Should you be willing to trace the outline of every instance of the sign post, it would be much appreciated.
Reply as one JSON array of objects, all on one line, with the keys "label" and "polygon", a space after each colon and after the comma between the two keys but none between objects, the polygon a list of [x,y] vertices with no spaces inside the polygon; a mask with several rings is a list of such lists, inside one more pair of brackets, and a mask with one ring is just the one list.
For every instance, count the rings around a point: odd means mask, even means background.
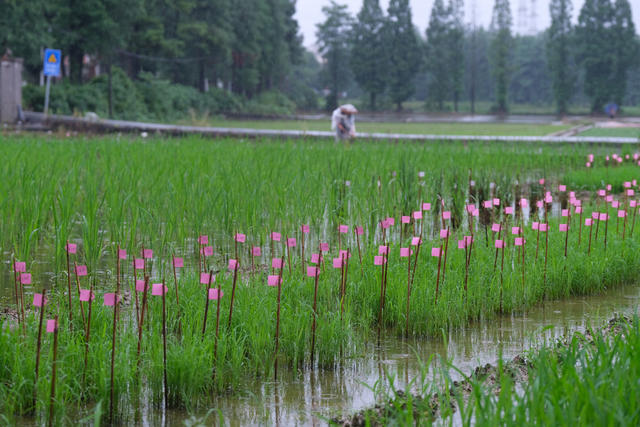
[{"label": "sign post", "polygon": [[47,77],[46,84],[45,98],[44,111],[45,117],[48,113],[49,100],[50,92],[50,80],[52,76],[57,77],[61,75],[61,51],[56,49],[45,49],[44,54],[43,74]]}]

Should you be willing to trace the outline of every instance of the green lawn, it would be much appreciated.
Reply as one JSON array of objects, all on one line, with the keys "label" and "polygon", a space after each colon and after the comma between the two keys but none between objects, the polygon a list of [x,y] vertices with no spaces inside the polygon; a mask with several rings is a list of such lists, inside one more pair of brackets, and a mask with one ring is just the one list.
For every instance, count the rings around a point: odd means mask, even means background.
[{"label": "green lawn", "polygon": [[[387,122],[382,123],[356,122],[357,132],[374,133],[427,134],[446,135],[493,135],[516,136],[542,136],[570,128],[566,125],[517,124],[509,123],[409,123]],[[330,120],[236,120],[214,119],[207,122],[209,126],[222,127],[287,130],[316,131],[330,131]]]},{"label": "green lawn", "polygon": [[586,136],[609,137],[631,137],[640,138],[640,128],[593,128],[583,132],[578,136]]}]

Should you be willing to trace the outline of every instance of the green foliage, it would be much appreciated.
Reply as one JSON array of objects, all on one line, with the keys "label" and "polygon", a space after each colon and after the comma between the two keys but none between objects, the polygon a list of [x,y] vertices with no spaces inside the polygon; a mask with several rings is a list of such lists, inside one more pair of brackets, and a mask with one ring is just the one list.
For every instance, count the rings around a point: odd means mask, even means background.
[{"label": "green foliage", "polygon": [[411,10],[408,0],[391,0],[389,3],[387,24],[385,30],[385,36],[388,40],[386,44],[389,50],[389,60],[392,65],[390,73],[389,95],[393,103],[397,105],[397,110],[402,110],[402,103],[414,94],[415,88],[414,80],[421,64],[421,51],[420,41],[413,24]]},{"label": "green foliage", "polygon": [[[375,425],[445,424],[452,423],[483,426],[564,425],[636,425],[640,422],[639,399],[637,377],[640,373],[640,321],[636,315],[632,320],[624,318],[612,319],[607,329],[598,331],[589,326],[586,332],[564,337],[556,342],[544,342],[540,347],[528,350],[525,355],[511,361],[500,358],[495,366],[489,365],[477,368],[475,372],[464,372],[447,362],[439,360],[445,366],[439,366],[430,359],[423,364],[420,374],[411,380],[405,390],[397,390],[395,374],[387,372],[373,388],[384,406],[364,411],[363,415]],[[452,381],[455,374],[463,375],[465,381]]]},{"label": "green foliage", "polygon": [[243,107],[242,111],[250,114],[266,116],[272,115],[283,116],[292,114],[295,110],[296,105],[288,98],[280,92],[274,90],[260,93],[258,96],[248,101]]},{"label": "green foliage", "polygon": [[[284,115],[292,114],[295,109],[295,104],[279,91],[265,92],[249,101],[214,87],[204,94],[192,87],[176,84],[172,84],[167,80],[159,79],[148,73],[141,74],[138,81],[131,81],[120,68],[113,67],[113,109],[114,117],[118,119],[166,121],[178,121],[192,116],[227,113],[237,113],[241,112],[261,116]],[[73,85],[65,81],[59,84],[52,85],[50,107],[52,112],[58,114],[81,114],[91,111],[105,118],[108,114],[107,85],[107,76],[102,75],[83,85]],[[42,111],[44,100],[44,87],[28,85],[24,88],[23,101],[25,107],[37,111]]]},{"label": "green foliage", "polygon": [[369,108],[376,110],[376,98],[384,92],[387,86],[389,70],[387,40],[384,33],[385,25],[385,18],[378,0],[365,0],[351,30],[351,49],[350,64],[355,80],[362,89],[369,94]]},{"label": "green foliage", "polygon": [[427,45],[426,43],[427,53],[426,65],[430,74],[429,91],[429,99],[437,104],[438,109],[442,110],[444,101],[448,97],[452,85],[451,80],[449,55],[450,43],[449,36],[450,10],[444,6],[444,0],[435,0],[431,12],[429,23],[426,32]]},{"label": "green foliage", "polygon": [[547,32],[547,61],[552,80],[553,94],[557,109],[558,114],[563,115],[567,113],[568,105],[573,94],[575,76],[571,67],[572,63],[572,54],[575,50],[573,45],[571,20],[572,6],[571,0],[552,0],[549,6],[551,21],[551,25]]},{"label": "green foliage", "polygon": [[552,98],[551,79],[549,68],[545,54],[545,41],[543,36],[520,36],[514,38],[512,54],[512,67],[513,71],[510,75],[509,94],[509,99],[511,103],[519,103],[530,102],[536,105],[543,105],[548,100]]},{"label": "green foliage", "polygon": [[[267,240],[270,230],[300,239],[300,223],[308,223],[313,231],[305,237],[307,258],[321,240],[332,243],[320,276],[316,368],[333,368],[341,359],[358,357],[378,324],[381,269],[372,262],[381,238],[379,218],[410,213],[425,199],[437,206],[440,195],[460,226],[453,230],[436,300],[437,261],[428,249],[444,244],[438,236],[440,209],[425,212],[423,223],[397,227],[385,237],[390,249],[383,332],[401,335],[406,331],[407,259],[398,256],[398,248],[408,246],[410,237],[421,232],[424,238],[411,295],[409,335],[434,336],[478,318],[525,309],[543,299],[593,293],[634,280],[640,272],[640,236],[611,222],[587,250],[587,228],[579,229],[574,216],[565,257],[565,235],[556,231],[565,218],[549,218],[548,242],[528,226],[523,233],[528,242],[524,256],[509,237],[503,270],[494,267],[493,236],[483,223],[469,229],[463,207],[466,199],[476,203],[495,194],[508,206],[518,201],[520,186],[540,195],[546,188],[534,183],[542,173],[553,186],[566,172],[583,170],[586,154],[603,155],[608,148],[576,145],[559,145],[447,142],[428,144],[367,142],[337,147],[333,142],[186,138],[179,139],[110,137],[2,136],[0,175],[0,192],[6,196],[0,208],[0,248],[27,262],[34,275],[34,288],[26,288],[28,301],[39,285],[51,289],[47,317],[61,314],[59,390],[55,404],[56,419],[63,425],[72,421],[78,408],[95,407],[96,417],[106,413],[109,391],[112,308],[93,302],[91,340],[85,347],[79,304],[74,298],[73,329],[67,316],[65,259],[59,255],[67,239],[80,244],[73,261],[89,264],[91,277],[80,278],[83,289],[94,278],[99,294],[114,291],[115,248],[118,243],[133,257],[144,247],[155,249],[148,271],[153,283],[168,282],[168,407],[189,409],[210,406],[210,397],[223,393],[241,393],[243,381],[270,381],[276,356],[284,369],[297,370],[310,358],[313,281],[304,275],[299,246],[289,249]],[[163,401],[162,301],[149,295],[138,362],[138,338],[134,279],[129,258],[124,266],[123,302],[116,342],[115,392],[120,423],[132,424],[139,404],[160,406]],[[40,380],[35,384],[33,351],[37,332],[36,310],[27,310],[26,334],[8,320],[0,319],[0,412],[11,419],[31,413],[35,386],[37,423],[47,418],[44,411],[51,379],[51,335],[45,335]],[[202,333],[206,290],[199,284],[200,260],[194,236],[208,233],[215,247],[215,255],[205,258],[206,269],[218,271],[214,286],[224,290],[215,359],[217,303],[210,302],[206,330]],[[274,354],[275,289],[265,285],[271,258],[285,256],[279,353]],[[347,247],[351,252],[342,316],[339,291],[341,270],[331,268],[330,259]],[[473,230],[475,236],[467,291],[463,288],[466,256],[452,244]],[[232,321],[228,323],[232,276],[226,269],[231,255],[239,260],[241,267]],[[491,222],[501,222],[509,229],[520,222],[497,209],[484,212]],[[363,225],[366,233],[356,242],[354,234],[340,235],[337,225]],[[174,280],[169,259],[173,254],[184,257],[185,265]],[[13,292],[11,277],[3,275],[0,289],[3,297]],[[246,232],[248,241],[235,252],[234,233]],[[86,382],[82,382],[84,350],[89,347]],[[585,218],[598,207],[584,197]],[[251,257],[249,247],[256,245],[263,248],[262,257]],[[476,183],[471,190],[468,182],[470,168]],[[523,177],[514,185],[514,170]]]},{"label": "green foliage", "polygon": [[506,113],[508,109],[507,105],[508,101],[508,84],[511,71],[511,52],[513,42],[511,32],[512,19],[509,0],[495,0],[493,11],[491,26],[493,34],[493,39],[491,45],[492,73],[495,80],[495,98],[496,102],[495,109],[497,113]]},{"label": "green foliage", "polygon": [[621,105],[624,98],[628,70],[637,60],[638,45],[636,39],[634,26],[629,5],[626,0],[618,0],[614,3],[610,0],[587,0],[581,9],[576,30],[576,35],[579,46],[579,60],[584,71],[584,86],[585,93],[591,100],[591,107],[593,112],[601,112],[604,105],[609,101],[614,101]]},{"label": "green foliage", "polygon": [[328,83],[330,91],[327,97],[325,109],[332,110],[338,106],[338,100],[341,92],[345,87],[349,77],[349,71],[348,66],[349,60],[349,39],[348,32],[352,25],[352,18],[347,11],[347,6],[338,4],[332,0],[329,6],[324,6],[322,10],[325,16],[325,21],[317,25],[316,35],[319,45],[319,51],[326,62],[325,69],[325,78]]},{"label": "green foliage", "polygon": [[464,72],[464,15],[464,0],[450,0],[449,7],[451,18],[451,24],[449,30],[449,51],[448,53],[451,78],[451,85],[452,97],[454,104],[454,110],[458,112],[458,102],[461,96]]},{"label": "green foliage", "polygon": [[41,54],[40,50],[42,46],[48,46],[52,40],[51,35],[48,30],[47,19],[52,7],[51,2],[46,0],[33,0],[28,2],[20,0],[5,0],[0,3],[0,57],[9,49],[14,56],[23,58],[26,71],[32,75],[38,75],[42,66]]}]

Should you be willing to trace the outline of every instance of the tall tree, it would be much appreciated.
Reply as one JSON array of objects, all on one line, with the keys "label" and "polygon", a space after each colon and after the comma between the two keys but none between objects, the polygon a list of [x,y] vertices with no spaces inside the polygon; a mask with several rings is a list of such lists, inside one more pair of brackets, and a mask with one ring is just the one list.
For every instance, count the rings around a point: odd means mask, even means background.
[{"label": "tall tree", "polygon": [[547,104],[553,98],[551,86],[551,77],[545,53],[545,46],[546,38],[541,34],[536,35],[523,35],[515,37],[512,50],[512,57],[513,71],[511,74],[509,90],[509,100],[514,103],[536,105]]},{"label": "tall tree", "polygon": [[450,9],[444,6],[444,0],[435,0],[431,12],[429,23],[426,32],[426,68],[430,75],[428,89],[429,99],[437,104],[438,109],[442,110],[444,102],[452,86],[451,70],[450,39],[450,30],[449,26],[450,16]]},{"label": "tall tree", "polygon": [[0,56],[4,55],[6,50],[10,50],[13,56],[23,58],[25,67],[28,73],[34,77],[38,75],[42,68],[41,48],[56,46],[48,46],[52,41],[49,30],[50,26],[48,19],[51,12],[51,6],[49,2],[44,0],[34,0],[30,1],[18,0],[2,0],[0,4]]},{"label": "tall tree", "polygon": [[326,108],[330,110],[335,109],[338,104],[339,93],[345,88],[348,80],[349,44],[349,31],[352,25],[352,19],[350,15],[347,11],[347,6],[338,4],[332,0],[329,6],[322,7],[322,10],[325,16],[325,21],[317,25],[316,35],[319,43],[319,50],[325,62],[325,67],[330,90],[327,100]]},{"label": "tall tree", "polygon": [[612,29],[615,55],[613,87],[612,90],[612,99],[620,105],[624,104],[629,70],[639,62],[639,58],[640,51],[636,37],[636,33],[628,0],[616,0],[614,6],[614,25]]},{"label": "tall tree", "polygon": [[194,83],[203,93],[206,89],[208,81],[223,73],[229,63],[233,34],[230,22],[230,5],[228,0],[184,0],[179,3],[181,7],[180,14],[181,18],[176,29],[176,34],[183,47],[179,56],[197,58],[197,74],[193,73],[195,78],[187,83]]},{"label": "tall tree", "polygon": [[570,69],[571,65],[572,45],[571,47],[572,33],[571,19],[572,5],[571,0],[551,0],[549,7],[551,19],[551,25],[547,32],[547,53],[548,67],[551,75],[553,94],[558,114],[563,115],[567,113],[568,103],[572,96],[574,85],[574,78]]},{"label": "tall tree", "polygon": [[419,69],[421,61],[419,38],[413,25],[410,6],[407,0],[390,0],[388,10],[388,17],[385,34],[388,39],[387,45],[389,49],[390,71],[390,79],[389,92],[391,99],[396,105],[398,110],[402,110],[402,103],[408,99],[415,91],[414,79]]},{"label": "tall tree", "polygon": [[234,37],[232,47],[231,83],[234,92],[250,97],[257,93],[260,80],[260,75],[259,64],[261,52],[260,44],[262,40],[261,38],[260,13],[260,0],[237,0],[232,10],[232,20],[234,31]]},{"label": "tall tree", "polygon": [[463,88],[464,66],[464,4],[463,0],[450,0],[449,7],[450,22],[448,30],[449,36],[449,64],[451,83],[451,89],[454,106],[454,110],[458,112],[458,102]]},{"label": "tall tree", "polygon": [[70,77],[73,82],[80,83],[82,79],[83,58],[85,53],[97,54],[102,57],[110,57],[117,48],[122,46],[130,29],[131,20],[136,12],[140,12],[139,1],[109,0],[55,0],[53,4],[55,13],[54,24],[54,33],[64,54],[69,56],[70,62]]},{"label": "tall tree", "polygon": [[471,114],[475,114],[475,105],[477,93],[479,58],[478,51],[478,45],[476,11],[476,4],[475,0],[471,0],[471,14],[470,33],[468,42],[465,45],[465,61],[468,66],[469,72],[468,80],[469,94]]},{"label": "tall tree", "polygon": [[474,31],[467,33],[465,45],[465,62],[469,71],[466,76],[466,87],[465,91],[469,91],[471,100],[486,101],[492,101],[494,98],[494,81],[491,74],[492,70],[490,60],[490,50],[492,37],[490,32],[481,27],[477,27]]},{"label": "tall tree", "polygon": [[389,72],[388,51],[384,34],[385,18],[378,0],[364,0],[363,5],[352,28],[351,53],[350,66],[357,84],[369,95],[369,106],[373,111],[376,107],[376,98],[385,91]]},{"label": "tall tree", "polygon": [[510,52],[512,45],[512,37],[511,33],[512,19],[509,0],[495,0],[492,17],[491,28],[494,35],[491,48],[492,54],[492,70],[495,81],[495,95],[496,103],[495,108],[498,113],[506,113],[508,109],[507,103],[510,68]]},{"label": "tall tree", "polygon": [[614,9],[610,0],[586,0],[581,10],[576,28],[576,35],[579,46],[579,58],[584,74],[584,92],[591,100],[591,108],[593,112],[601,111],[605,103],[612,98],[615,75],[616,56],[614,35],[612,29],[614,25]]}]

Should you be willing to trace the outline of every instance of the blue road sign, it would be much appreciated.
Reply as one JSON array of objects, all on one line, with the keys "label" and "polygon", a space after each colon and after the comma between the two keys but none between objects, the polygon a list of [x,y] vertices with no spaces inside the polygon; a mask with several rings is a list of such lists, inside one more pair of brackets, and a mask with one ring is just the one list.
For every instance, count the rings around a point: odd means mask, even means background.
[{"label": "blue road sign", "polygon": [[57,77],[61,75],[61,51],[56,49],[45,49],[44,56],[44,75]]}]

